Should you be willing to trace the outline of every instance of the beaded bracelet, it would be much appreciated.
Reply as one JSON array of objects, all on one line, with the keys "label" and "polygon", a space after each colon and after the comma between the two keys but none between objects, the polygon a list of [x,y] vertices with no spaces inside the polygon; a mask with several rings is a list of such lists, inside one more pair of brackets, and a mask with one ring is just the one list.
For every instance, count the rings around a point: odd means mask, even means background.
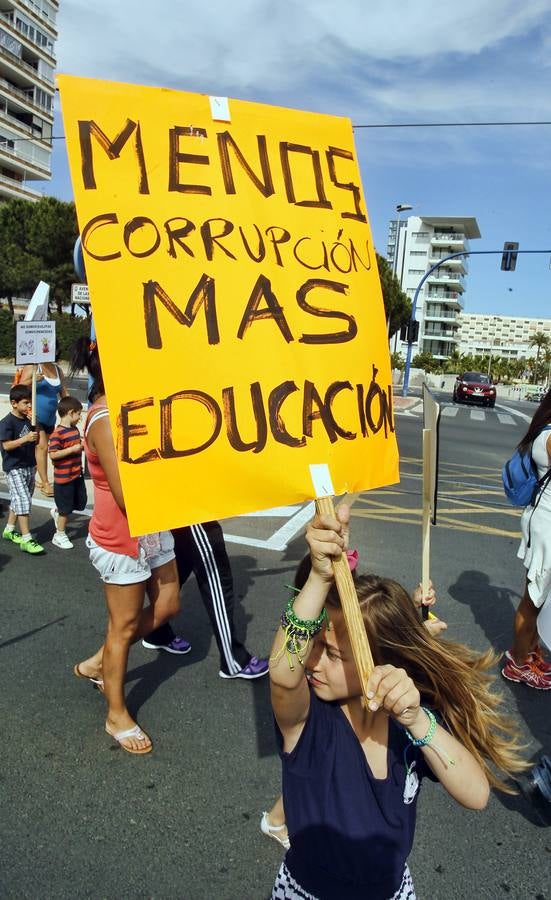
[{"label": "beaded bracelet", "polygon": [[455,765],[455,761],[446,754],[439,746],[432,742],[436,730],[437,724],[436,718],[433,712],[429,709],[425,707],[420,707],[427,716],[429,720],[429,728],[426,734],[423,738],[417,739],[406,729],[406,733],[410,741],[412,746],[417,747],[427,746],[432,744],[432,749],[450,765]]},{"label": "beaded bracelet", "polygon": [[429,708],[421,707],[422,711],[426,714],[429,720],[429,728],[426,734],[423,738],[417,739],[406,729],[406,733],[412,745],[416,747],[424,746],[430,744],[435,733],[437,724],[436,719],[433,713]]},{"label": "beaded bracelet", "polygon": [[295,615],[293,607],[295,598],[290,598],[281,617],[281,625],[284,631],[284,641],[279,651],[269,661],[276,663],[286,654],[290,669],[294,672],[293,655],[299,662],[304,667],[304,661],[308,653],[311,639],[320,631],[325,620],[329,628],[329,621],[326,609],[323,608],[321,614],[316,619],[304,620]]}]

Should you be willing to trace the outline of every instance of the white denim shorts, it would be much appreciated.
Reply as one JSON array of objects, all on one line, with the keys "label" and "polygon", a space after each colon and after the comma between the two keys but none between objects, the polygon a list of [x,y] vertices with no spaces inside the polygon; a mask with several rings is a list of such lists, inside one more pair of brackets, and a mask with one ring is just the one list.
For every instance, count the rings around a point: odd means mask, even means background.
[{"label": "white denim shorts", "polygon": [[89,550],[90,561],[105,583],[123,585],[138,583],[149,580],[153,570],[175,559],[174,540],[171,531],[162,531],[160,535],[161,552],[157,555],[147,558],[142,546],[138,548],[138,558],[106,550],[96,544],[89,534],[86,540],[86,544]]}]

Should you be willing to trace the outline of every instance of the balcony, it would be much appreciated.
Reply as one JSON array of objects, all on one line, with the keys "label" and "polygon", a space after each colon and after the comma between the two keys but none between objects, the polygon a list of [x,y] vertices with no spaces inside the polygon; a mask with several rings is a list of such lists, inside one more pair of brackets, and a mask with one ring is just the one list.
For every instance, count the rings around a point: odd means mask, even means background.
[{"label": "balcony", "polygon": [[[20,130],[28,135],[38,142],[46,143],[49,148],[51,148],[51,137],[47,138],[37,132],[37,130],[30,125],[10,113],[6,108],[2,108],[2,102],[0,98],[0,123],[4,122],[12,127]],[[44,122],[44,125],[48,124],[51,133],[51,124]]]},{"label": "balcony", "polygon": [[17,199],[38,200],[44,196],[43,192],[29,187],[27,183],[10,177],[0,171],[0,196],[8,197]]},{"label": "balcony", "polygon": [[452,287],[459,291],[463,292],[465,288],[465,277],[458,272],[436,270],[429,276],[428,280],[430,284],[435,284]]},{"label": "balcony", "polygon": [[467,249],[467,240],[464,233],[456,232],[435,232],[431,237],[431,245],[436,246],[442,246],[447,245],[452,246],[454,250],[459,251],[462,249]]},{"label": "balcony", "polygon": [[440,310],[437,308],[433,308],[427,307],[425,310],[424,317],[425,321],[446,321],[452,320],[457,328],[459,327],[458,316],[458,312],[453,310]]},{"label": "balcony", "polygon": [[9,146],[5,139],[0,139],[0,160],[7,162],[18,171],[27,172],[32,172],[37,179],[51,178],[51,173],[49,161],[45,162],[22,150]]},{"label": "balcony", "polygon": [[445,338],[456,343],[459,341],[456,330],[453,328],[441,328],[439,329],[430,327],[432,328],[425,328],[424,334],[424,338],[433,340]]},{"label": "balcony", "polygon": [[[468,263],[466,259],[462,258],[457,258],[453,259],[448,259],[446,263],[446,267],[451,268],[465,274],[468,272]],[[431,266],[437,264],[440,260],[445,259],[450,254],[445,251],[436,251],[431,249],[429,253],[429,262]]]},{"label": "balcony", "polygon": [[51,120],[53,120],[53,113],[52,109],[37,102],[34,97],[34,88],[23,89],[18,87],[11,82],[1,77],[0,78],[0,92],[3,91],[11,97],[16,98],[28,106],[34,111],[39,111],[41,115],[47,116]]},{"label": "balcony", "polygon": [[38,81],[43,83],[47,89],[53,92],[55,84],[54,79],[44,74],[39,73],[38,69],[24,61],[22,58],[3,47],[3,52],[1,60],[4,66],[10,66],[15,67],[16,71],[25,72],[32,82]]},{"label": "balcony", "polygon": [[[29,12],[39,24],[39,27],[47,28],[53,33],[53,37],[57,38],[57,31],[55,21],[50,16],[47,11],[41,8],[41,6],[31,0],[17,0],[17,2]],[[7,0],[0,0],[0,6],[3,7],[9,6]]]},{"label": "balcony", "polygon": [[23,25],[15,19],[13,12],[6,12],[0,11],[0,19],[2,23],[7,25],[11,33],[14,33],[19,40],[21,38],[49,58],[52,65],[55,65],[53,41],[49,40],[45,45],[27,32],[25,32]]}]

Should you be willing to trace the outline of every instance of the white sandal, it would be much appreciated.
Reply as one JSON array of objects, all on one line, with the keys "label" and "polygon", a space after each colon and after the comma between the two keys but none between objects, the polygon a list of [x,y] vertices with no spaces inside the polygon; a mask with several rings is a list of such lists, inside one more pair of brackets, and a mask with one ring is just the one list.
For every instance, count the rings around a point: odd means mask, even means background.
[{"label": "white sandal", "polygon": [[261,818],[260,827],[262,833],[276,840],[287,850],[290,848],[290,841],[288,837],[277,833],[287,829],[285,824],[278,826],[271,825],[268,818],[268,812],[264,811]]},{"label": "white sandal", "polygon": [[105,730],[107,734],[117,741],[123,750],[133,754],[145,754],[151,752],[153,748],[151,743],[143,748],[133,749],[125,745],[123,741],[130,739],[134,739],[140,742],[147,740],[148,738],[138,725],[136,725],[130,729],[118,732],[112,732],[105,724]]}]

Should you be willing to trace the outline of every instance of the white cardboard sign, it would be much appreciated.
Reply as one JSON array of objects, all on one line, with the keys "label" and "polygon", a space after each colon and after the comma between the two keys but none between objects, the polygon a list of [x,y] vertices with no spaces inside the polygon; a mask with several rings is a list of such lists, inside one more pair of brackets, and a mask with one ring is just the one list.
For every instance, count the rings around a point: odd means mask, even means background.
[{"label": "white cardboard sign", "polygon": [[21,321],[16,323],[16,365],[34,364],[55,361],[56,336],[55,321]]}]

